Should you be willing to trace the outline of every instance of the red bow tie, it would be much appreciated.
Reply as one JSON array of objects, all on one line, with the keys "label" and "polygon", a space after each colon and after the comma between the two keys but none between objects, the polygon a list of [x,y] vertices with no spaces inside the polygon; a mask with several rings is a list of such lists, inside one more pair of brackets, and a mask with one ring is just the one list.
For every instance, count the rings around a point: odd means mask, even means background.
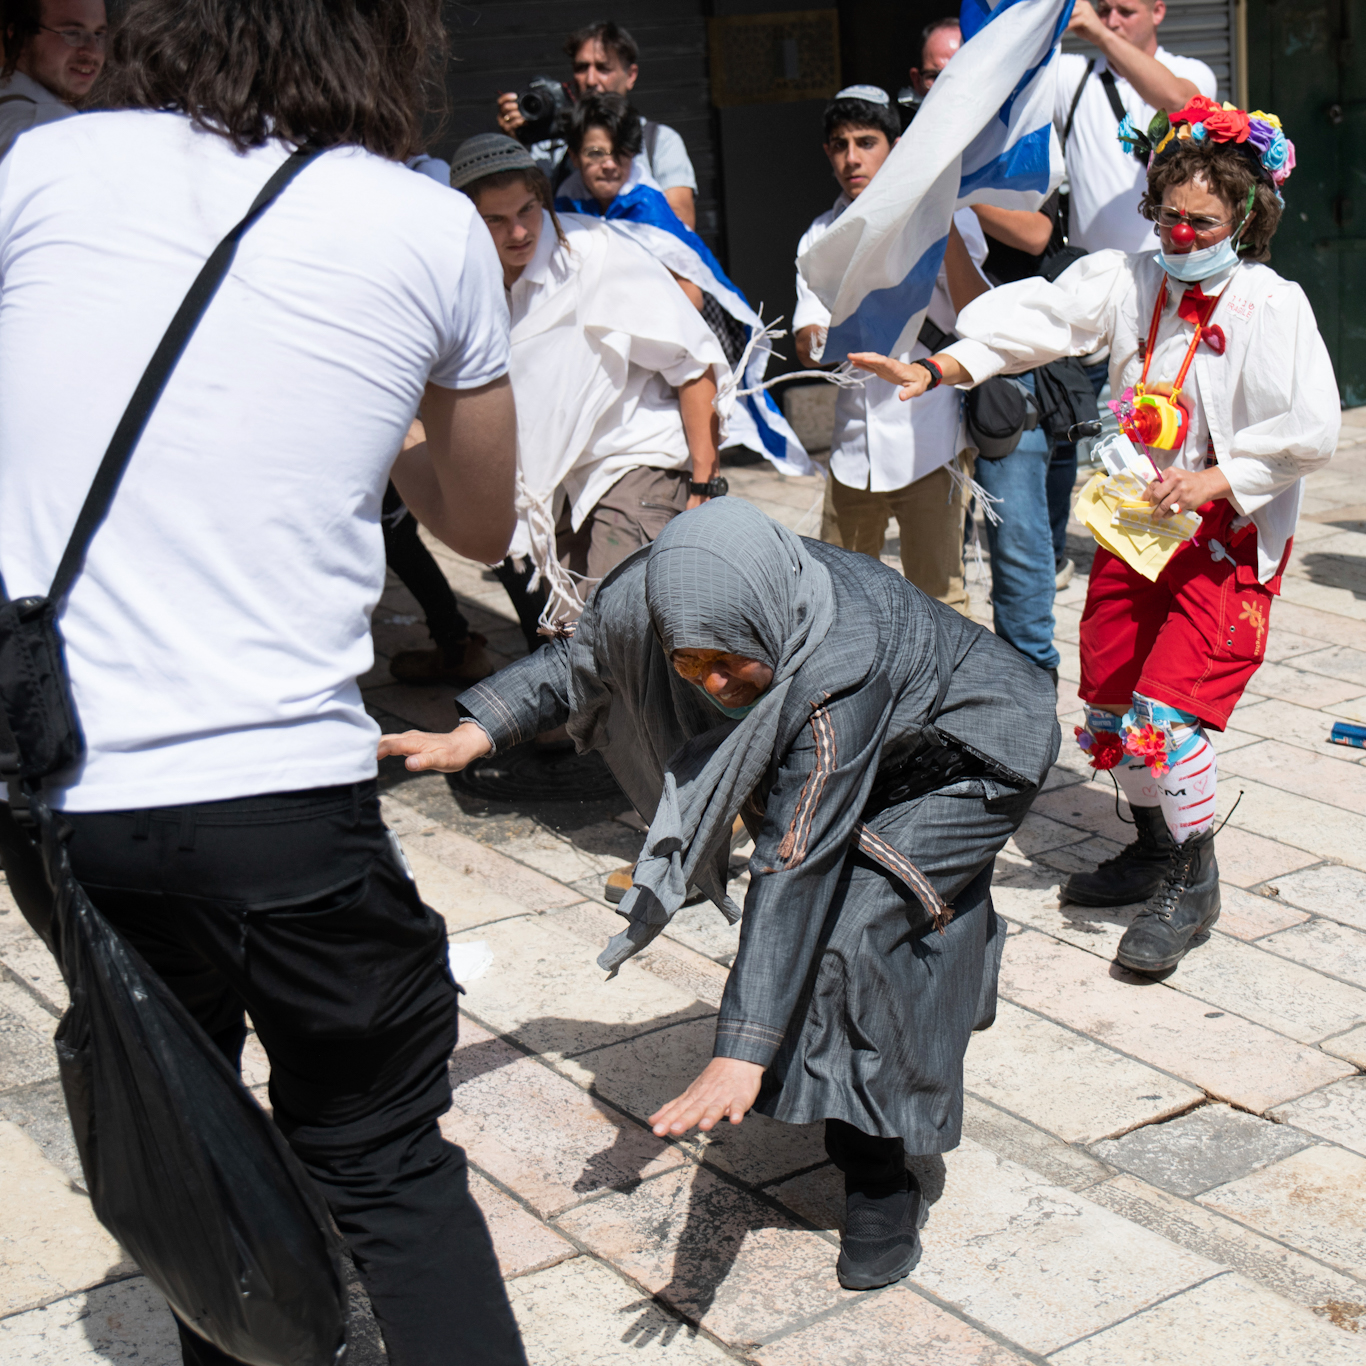
[{"label": "red bow tie", "polygon": [[1222,355],[1225,349],[1226,339],[1223,330],[1217,325],[1209,325],[1208,321],[1216,306],[1220,296],[1206,296],[1198,283],[1187,288],[1178,304],[1178,317],[1193,325],[1200,325],[1203,329],[1201,337],[1217,355]]}]

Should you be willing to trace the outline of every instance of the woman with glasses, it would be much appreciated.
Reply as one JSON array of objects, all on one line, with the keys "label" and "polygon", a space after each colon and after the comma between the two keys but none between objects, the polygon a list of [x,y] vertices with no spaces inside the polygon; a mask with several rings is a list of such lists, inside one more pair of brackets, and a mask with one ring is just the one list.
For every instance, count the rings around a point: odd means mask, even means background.
[{"label": "woman with glasses", "polygon": [[650,547],[625,560],[597,589],[575,631],[460,695],[467,722],[448,735],[386,735],[380,755],[406,755],[408,769],[449,771],[564,721],[580,750],[597,749],[650,827],[621,913],[627,920],[597,962],[610,973],[665,931],[694,884],[733,922],[742,914],[725,893],[732,823],[739,814],[755,842],[736,958],[720,1006],[712,1060],[681,1094],[668,1098],[683,1078],[661,1084],[653,1132],[664,1137],[741,1121],[750,1108],[791,1124],[825,1121],[826,1150],[845,1178],[847,1218],[836,1272],[846,1289],[872,1289],[903,1278],[917,1263],[925,1208],[904,1154],[946,1152],[960,1142],[964,1055],[972,1032],[993,1022],[1004,929],[990,898],[994,857],[1023,820],[1059,748],[1054,693],[1048,679],[1002,640],[921,592],[875,558],[799,537],[749,504],[726,497],[670,522]]},{"label": "woman with glasses", "polygon": [[3,64],[0,68],[0,158],[5,155],[19,134],[32,127],[70,116],[88,93],[104,64],[107,23],[104,0],[7,0],[0,8],[0,21],[3,25]]},{"label": "woman with glasses", "polygon": [[[1265,654],[1270,607],[1280,588],[1307,475],[1328,462],[1338,438],[1340,402],[1331,363],[1304,292],[1265,265],[1284,204],[1280,190],[1294,165],[1294,150],[1275,116],[1198,97],[1171,118],[1160,112],[1144,134],[1121,122],[1120,141],[1148,155],[1147,185],[1141,208],[1161,240],[1157,253],[1096,252],[1077,262],[1052,284],[1038,278],[999,288],[959,314],[960,341],[925,363],[895,371],[908,399],[942,382],[963,385],[1108,347],[1113,406],[1150,477],[1142,496],[1156,519],[1197,512],[1202,520],[1194,538],[1182,542],[1153,578],[1102,546],[1097,549],[1080,630],[1081,695],[1087,714],[1076,735],[1096,768],[1112,770],[1129,801],[1137,837],[1121,854],[1067,880],[1063,898],[1087,906],[1145,903],[1119,944],[1117,960],[1138,973],[1163,973],[1205,938],[1221,909],[1213,831],[1217,759],[1205,731],[1221,731]],[[855,357],[854,361],[893,378],[882,357]]]}]

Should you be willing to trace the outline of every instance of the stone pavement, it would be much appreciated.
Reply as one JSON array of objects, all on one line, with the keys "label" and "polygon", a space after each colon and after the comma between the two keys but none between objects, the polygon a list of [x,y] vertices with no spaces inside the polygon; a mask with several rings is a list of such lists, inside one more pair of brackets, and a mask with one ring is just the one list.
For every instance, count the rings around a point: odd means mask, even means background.
[{"label": "stone pavement", "polygon": [[[920,1268],[900,1285],[862,1296],[840,1291],[833,1274],[842,1201],[817,1128],[791,1128],[757,1117],[709,1137],[657,1141],[643,1118],[684,1087],[705,1060],[736,934],[709,905],[687,908],[662,939],[606,983],[592,960],[619,922],[599,897],[604,874],[633,856],[640,826],[619,800],[490,803],[437,776],[385,772],[387,818],[402,839],[425,897],[447,918],[457,966],[488,964],[469,979],[446,1133],[466,1146],[534,1365],[746,1361],[768,1366],[988,1366],[1047,1361],[1055,1366],[1335,1366],[1366,1362],[1366,756],[1325,742],[1333,718],[1366,718],[1366,409],[1349,416],[1336,461],[1313,478],[1264,665],[1217,747],[1221,756],[1223,915],[1212,937],[1162,983],[1116,968],[1111,953],[1132,912],[1058,907],[1059,879],[1124,842],[1109,781],[1096,781],[1070,742],[1088,540],[1074,527],[1078,576],[1058,600],[1063,755],[1027,822],[999,859],[995,902],[1009,923],[999,1019],[968,1051],[965,1140],[954,1152],[911,1161],[932,1203]],[[56,972],[0,887],[0,1262],[0,1363],[45,1366],[178,1361],[165,1305],[89,1214],[58,1093],[50,1036],[65,997]],[[449,693],[388,682],[385,658],[426,638],[410,598],[394,585],[376,615],[377,662],[365,694],[386,728],[453,725]],[[743,466],[730,470],[734,490],[805,532],[818,527],[820,484]],[[488,573],[440,551],[475,625],[507,656],[522,649],[502,590]],[[361,1297],[355,1366],[383,1358]],[[246,1079],[261,1095],[269,1065],[252,1040]]]}]

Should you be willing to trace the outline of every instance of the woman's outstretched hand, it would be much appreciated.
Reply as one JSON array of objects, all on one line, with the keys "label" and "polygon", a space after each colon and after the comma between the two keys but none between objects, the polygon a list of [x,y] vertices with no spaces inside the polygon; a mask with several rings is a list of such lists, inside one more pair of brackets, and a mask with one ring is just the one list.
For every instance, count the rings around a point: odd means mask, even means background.
[{"label": "woman's outstretched hand", "polygon": [[740,1060],[719,1057],[713,1059],[682,1095],[664,1106],[649,1118],[654,1134],[659,1137],[679,1137],[695,1126],[709,1132],[720,1120],[727,1119],[737,1126],[754,1103],[759,1091],[764,1069],[760,1065]]},{"label": "woman's outstretched hand", "polygon": [[458,772],[471,762],[488,754],[493,747],[483,728],[473,722],[464,722],[450,733],[441,734],[412,731],[382,736],[378,749],[378,759],[399,755],[406,756],[405,767],[411,771]]}]

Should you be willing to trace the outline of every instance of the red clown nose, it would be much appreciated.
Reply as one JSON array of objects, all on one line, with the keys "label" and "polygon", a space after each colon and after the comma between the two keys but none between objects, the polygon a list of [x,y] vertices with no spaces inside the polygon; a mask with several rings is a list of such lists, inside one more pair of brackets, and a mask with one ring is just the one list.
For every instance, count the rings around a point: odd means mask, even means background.
[{"label": "red clown nose", "polygon": [[1188,249],[1195,243],[1196,232],[1188,222],[1180,221],[1171,230],[1173,245],[1182,249]]}]

